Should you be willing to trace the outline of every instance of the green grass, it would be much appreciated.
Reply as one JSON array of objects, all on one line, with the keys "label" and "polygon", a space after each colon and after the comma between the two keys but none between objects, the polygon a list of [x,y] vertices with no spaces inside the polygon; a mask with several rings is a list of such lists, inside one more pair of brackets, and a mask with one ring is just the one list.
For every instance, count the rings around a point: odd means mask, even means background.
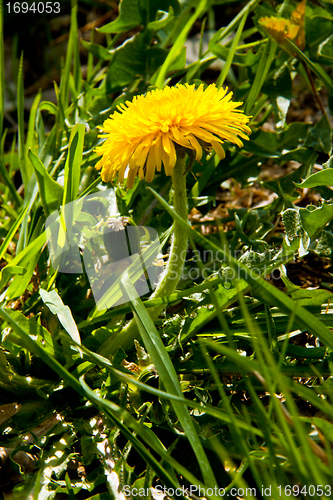
[{"label": "green grass", "polygon": [[[185,497],[187,488],[200,497],[219,498],[222,494],[243,498],[331,498],[333,485],[332,300],[333,191],[332,184],[332,7],[329,1],[309,1],[305,13],[306,48],[302,50],[291,42],[284,49],[265,32],[257,21],[263,16],[277,15],[272,1],[229,2],[141,2],[121,0],[119,14],[81,45],[88,52],[86,79],[77,34],[81,3],[72,2],[67,52],[60,63],[61,81],[55,84],[57,103],[44,101],[41,91],[35,95],[28,119],[24,106],[23,54],[17,64],[17,132],[11,133],[4,109],[6,82],[0,77],[0,237],[0,319],[1,323],[0,366],[0,450],[6,458],[5,475],[0,477],[0,498],[103,500],[121,497],[119,492],[137,488],[135,499],[148,496],[147,490],[158,485]],[[116,182],[105,185],[96,170],[99,127],[118,105],[150,88],[181,83],[209,84],[213,80],[219,87],[228,85],[251,119],[252,134],[242,149],[226,144],[225,160],[209,155],[194,163],[187,179],[190,208],[201,212],[201,220],[186,224],[173,209],[169,196],[170,182],[162,171],[149,186],[137,180],[132,191]],[[87,272],[66,274],[51,260],[45,219],[62,206],[75,207],[62,212],[61,224],[91,224],[92,213],[83,205],[87,195],[101,196],[105,188],[112,189],[108,203],[114,215],[132,217],[135,223],[157,230],[166,256],[174,220],[188,232],[189,244],[182,280],[173,294],[160,299],[138,298],[127,274],[116,283],[128,301],[107,310],[98,310],[91,293]],[[184,44],[193,34],[202,37],[199,57],[186,66]],[[139,340],[122,346],[122,327],[134,316]],[[213,212],[222,195],[229,195],[229,212]],[[164,304],[165,310],[153,324],[149,309]],[[296,4],[286,1],[278,10],[288,18]],[[0,75],[4,75],[4,36],[0,37]],[[310,102],[312,124],[306,122],[301,102]],[[314,86],[328,115],[322,115],[313,92]],[[249,196],[270,200],[264,206],[256,206]],[[0,31],[2,35],[4,4],[0,2]],[[87,250],[98,252],[98,246],[85,240]],[[219,70],[206,70],[212,61],[220,62]],[[206,51],[202,36],[209,30],[210,39]],[[57,243],[65,232],[50,235]],[[222,6],[226,17],[219,21]]]}]

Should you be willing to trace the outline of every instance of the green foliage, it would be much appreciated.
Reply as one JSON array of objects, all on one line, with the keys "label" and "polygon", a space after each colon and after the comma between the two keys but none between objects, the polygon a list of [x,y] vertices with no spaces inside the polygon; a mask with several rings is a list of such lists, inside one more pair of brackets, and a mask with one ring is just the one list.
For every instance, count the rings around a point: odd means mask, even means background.
[{"label": "green foliage", "polygon": [[[96,6],[97,0],[71,3],[67,51],[62,60],[60,82],[54,84],[56,101],[48,102],[39,90],[32,100],[28,117],[24,84],[24,55],[17,54],[16,108],[9,120],[5,107],[5,44],[3,33],[5,5],[0,0],[0,324],[0,397],[1,455],[8,464],[8,482],[2,485],[17,499],[63,498],[101,500],[119,497],[125,486],[147,489],[158,485],[173,488],[199,487],[244,488],[271,488],[270,498],[290,498],[288,485],[298,486],[299,498],[329,498],[333,472],[332,330],[333,326],[332,292],[333,202],[332,123],[333,8],[329,0],[308,1],[305,13],[305,50],[288,40],[281,47],[259,24],[260,16],[289,16],[299,2],[235,1],[120,0],[118,12],[87,41],[78,37],[78,17],[81,5]],[[187,178],[192,225],[185,223],[173,209],[169,178],[161,171],[149,188],[138,178],[132,191],[116,183],[105,185],[94,167],[99,159],[94,149],[101,141],[98,128],[120,105],[151,89],[179,83],[228,85],[250,118],[252,133],[242,149],[225,143],[226,157],[222,162],[214,155],[204,154],[200,162],[194,161]],[[117,301],[123,291],[129,300],[108,310],[98,310],[92,296],[88,269],[65,275],[51,260],[45,227],[46,219],[57,210],[63,227],[91,225],[102,233],[101,214],[108,210],[108,217],[130,216],[138,226],[149,226],[157,230],[166,257],[174,220],[182,224],[190,239],[183,274],[174,294],[153,300],[148,293],[138,300],[130,280],[121,277],[109,291]],[[74,234],[78,256],[89,250],[97,268],[103,239],[87,243],[89,228]],[[137,344],[122,345],[122,327],[134,315],[140,335]],[[148,310],[164,304],[166,310],[153,324]],[[113,188],[104,204],[95,201],[106,189]],[[185,59],[196,44],[199,48],[192,60]],[[80,207],[76,210],[59,210],[64,205]],[[29,441],[21,439],[29,432]]]}]

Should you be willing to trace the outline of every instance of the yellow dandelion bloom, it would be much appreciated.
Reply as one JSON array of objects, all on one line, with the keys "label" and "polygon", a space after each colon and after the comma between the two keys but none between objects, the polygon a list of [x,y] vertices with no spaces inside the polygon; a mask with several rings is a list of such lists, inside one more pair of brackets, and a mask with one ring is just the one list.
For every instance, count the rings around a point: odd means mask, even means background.
[{"label": "yellow dandelion bloom", "polygon": [[266,30],[279,44],[283,46],[286,38],[296,43],[296,44],[302,51],[305,46],[305,31],[304,27],[305,23],[305,16],[306,0],[302,0],[296,7],[292,13],[290,19],[280,18],[274,16],[268,17],[263,17],[259,19],[259,22]]},{"label": "yellow dandelion bloom", "polygon": [[219,89],[213,84],[204,89],[202,84],[196,90],[195,85],[183,85],[179,84],[175,87],[166,87],[162,90],[153,90],[144,95],[134,97],[133,101],[118,106],[117,111],[104,122],[102,129],[107,140],[95,150],[102,157],[95,167],[101,170],[102,181],[111,181],[117,176],[122,183],[128,166],[127,187],[132,188],[137,175],[148,182],[153,181],[155,170],[160,171],[163,162],[166,175],[171,175],[177,159],[176,149],[178,145],[195,152],[196,159],[200,161],[203,152],[213,148],[222,160],[225,154],[221,145],[225,140],[243,147],[241,139],[247,139],[252,130],[246,125],[250,119],[238,108],[242,103],[232,101],[232,92],[227,93],[227,89]]},{"label": "yellow dandelion bloom", "polygon": [[278,18],[273,16],[271,17],[266,17],[260,18],[259,22],[274,39],[282,46],[286,38],[287,38],[293,41],[296,39],[299,31],[299,25],[293,24],[290,20],[283,18]]}]

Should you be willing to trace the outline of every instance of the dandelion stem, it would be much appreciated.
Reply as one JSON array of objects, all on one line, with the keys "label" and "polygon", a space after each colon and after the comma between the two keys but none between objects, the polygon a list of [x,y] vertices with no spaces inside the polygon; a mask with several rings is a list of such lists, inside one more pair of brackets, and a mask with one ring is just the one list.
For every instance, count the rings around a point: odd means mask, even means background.
[{"label": "dandelion stem", "polygon": [[[168,262],[165,270],[157,287],[150,298],[152,299],[163,298],[173,293],[179,281],[182,271],[185,259],[188,241],[187,232],[175,221],[174,226],[172,243]],[[188,209],[186,185],[186,158],[178,153],[177,160],[172,175],[173,199],[173,203],[175,210],[183,219],[187,220],[188,214]],[[125,351],[133,346],[134,339],[138,337],[139,333],[134,317],[123,329],[112,336],[102,346],[100,353],[104,356],[109,356],[115,354],[120,345]],[[166,305],[162,304],[149,309],[147,309],[153,321],[157,319]]]},{"label": "dandelion stem", "polygon": [[[154,293],[152,294],[151,299],[160,298],[169,295],[174,292],[179,280],[184,264],[188,240],[186,231],[176,222],[175,222],[171,249],[167,266],[160,282]],[[186,186],[185,165],[185,158],[178,157],[177,162],[173,170],[172,177],[172,184],[174,193],[173,198],[173,203],[175,210],[183,219],[187,220],[188,214],[188,210]]]}]

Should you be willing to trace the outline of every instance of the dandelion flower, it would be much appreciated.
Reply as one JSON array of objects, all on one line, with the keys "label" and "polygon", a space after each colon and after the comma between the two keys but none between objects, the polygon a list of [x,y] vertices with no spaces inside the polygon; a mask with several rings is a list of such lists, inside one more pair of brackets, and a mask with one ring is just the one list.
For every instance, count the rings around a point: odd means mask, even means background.
[{"label": "dandelion flower", "polygon": [[296,39],[299,31],[299,26],[292,23],[289,19],[273,17],[271,17],[264,17],[259,20],[259,22],[274,39],[281,45],[283,45],[286,38],[287,38],[293,41]]},{"label": "dandelion flower", "polygon": [[[167,87],[162,90],[153,90],[142,96],[134,97],[133,101],[119,105],[116,112],[104,122],[102,129],[106,140],[96,150],[101,157],[96,167],[101,170],[102,181],[112,181],[116,176],[121,183],[127,170],[127,187],[132,188],[137,175],[148,182],[152,182],[156,170],[161,172],[162,164],[167,175],[171,176],[173,211],[188,224],[188,208],[186,184],[186,152],[200,161],[203,151],[210,152],[213,148],[222,160],[225,155],[222,145],[225,140],[239,146],[243,146],[242,139],[248,140],[248,135],[251,131],[247,125],[249,118],[238,108],[242,103],[232,101],[232,93],[227,93],[227,89],[219,89],[214,85],[210,85],[206,88],[201,84],[196,90],[195,85],[183,85],[179,84],[175,87]],[[150,299],[157,299],[169,296],[174,292],[181,276],[186,255],[188,240],[188,229],[175,218],[172,239],[168,262]],[[105,356],[112,355],[121,346],[125,349],[132,346],[134,340],[138,335],[137,325],[134,318],[106,342],[101,352]],[[165,307],[163,303],[149,309],[149,315],[154,322]]]},{"label": "dandelion flower", "polygon": [[204,89],[202,84],[196,90],[195,85],[183,85],[179,84],[175,87],[166,87],[162,90],[153,90],[144,95],[134,97],[133,101],[118,106],[117,111],[104,122],[102,129],[107,140],[95,150],[102,157],[95,167],[101,170],[102,181],[111,181],[117,176],[122,183],[128,166],[127,187],[132,188],[137,175],[148,182],[152,181],[156,171],[160,171],[163,163],[166,175],[171,175],[177,159],[177,148],[182,147],[195,153],[196,160],[200,161],[204,150],[208,152],[213,148],[222,160],[225,155],[222,144],[225,140],[242,147],[242,139],[247,140],[251,130],[247,125],[249,118],[238,108],[242,103],[232,101],[232,92],[227,93],[227,89],[219,89],[213,84]]},{"label": "dandelion flower", "polygon": [[259,19],[259,23],[264,27],[271,37],[275,39],[281,46],[285,46],[285,40],[288,39],[296,43],[296,44],[302,51],[305,46],[305,31],[304,27],[305,23],[305,16],[306,0],[302,0],[291,14],[290,19],[272,16],[270,17],[263,17]]}]

